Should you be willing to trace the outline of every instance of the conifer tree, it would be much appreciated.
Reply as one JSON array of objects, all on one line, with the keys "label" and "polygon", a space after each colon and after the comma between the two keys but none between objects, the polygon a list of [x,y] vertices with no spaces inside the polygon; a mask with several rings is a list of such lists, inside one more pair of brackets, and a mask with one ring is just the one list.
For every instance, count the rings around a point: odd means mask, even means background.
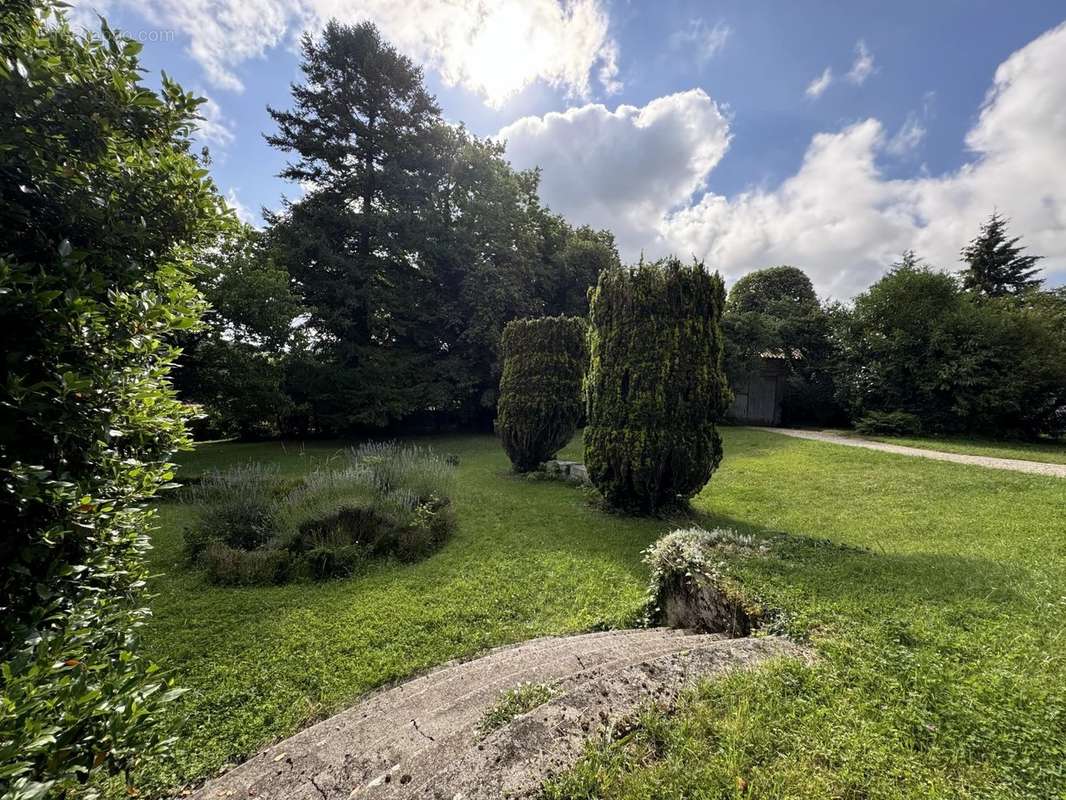
[{"label": "conifer tree", "polygon": [[969,266],[962,272],[963,288],[988,297],[995,297],[1023,293],[1028,290],[1038,288],[1043,281],[1034,277],[1039,271],[1035,264],[1043,257],[1023,254],[1025,248],[1018,246],[1019,237],[1008,238],[1006,230],[1007,219],[994,212],[981,228],[980,235],[971,241],[961,252],[962,258]]},{"label": "conifer tree", "polygon": [[501,344],[503,360],[497,431],[516,471],[528,472],[555,455],[573,437],[582,414],[582,385],[587,359],[585,322],[581,318],[560,316],[510,321],[504,329]]},{"label": "conifer tree", "polygon": [[295,156],[280,175],[310,188],[307,195],[270,220],[288,258],[288,267],[310,310],[310,326],[323,334],[324,365],[338,388],[335,412],[347,422],[379,425],[401,416],[408,408],[434,404],[428,361],[436,343],[421,340],[433,330],[422,317],[432,309],[432,280],[416,259],[425,237],[425,218],[441,168],[434,146],[442,122],[438,105],[423,85],[421,70],[381,38],[378,29],[368,21],[350,27],[331,20],[318,40],[307,34],[302,41],[304,83],[292,86],[293,110],[269,110],[279,130],[266,138],[271,145]]},{"label": "conifer tree", "polygon": [[699,261],[685,267],[675,257],[634,267],[610,269],[602,273],[590,299],[590,365],[586,382],[587,424],[585,431],[585,461],[591,481],[613,507],[651,513],[694,495],[706,484],[722,459],[722,443],[716,428],[724,413],[728,392],[722,366],[723,351],[721,317],[725,299],[723,280],[717,273],[710,275]]}]

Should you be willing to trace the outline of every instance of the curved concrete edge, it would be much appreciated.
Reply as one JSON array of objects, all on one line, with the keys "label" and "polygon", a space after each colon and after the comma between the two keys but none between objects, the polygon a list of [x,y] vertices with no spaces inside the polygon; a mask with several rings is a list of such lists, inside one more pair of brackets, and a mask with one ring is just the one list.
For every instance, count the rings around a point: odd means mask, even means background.
[{"label": "curved concrete edge", "polygon": [[[644,701],[672,703],[678,690],[698,677],[750,665],[774,655],[795,655],[804,651],[786,640],[768,637],[729,640],[719,635],[660,628],[548,637],[494,649],[477,659],[452,662],[394,686],[371,692],[350,708],[269,747],[189,795],[197,800],[231,800],[254,797],[263,800],[351,800],[380,797],[434,797],[453,784],[461,787],[447,794],[448,799],[472,790],[469,776],[476,771],[485,787],[533,786],[543,769],[555,769],[575,761],[585,737],[603,721],[627,714]],[[544,758],[505,769],[496,761],[484,762],[484,753],[506,750],[510,730],[520,736],[525,715],[484,739],[477,732],[478,723],[508,689],[525,682],[548,682],[558,693],[542,710],[555,715],[549,727],[570,732],[559,741],[571,742],[557,753],[534,743]]]},{"label": "curved concrete edge", "polygon": [[398,782],[376,787],[376,792],[352,793],[351,800],[378,798],[401,798],[413,800],[490,800],[539,797],[544,781],[572,767],[584,755],[588,741],[614,737],[633,728],[640,711],[651,709],[666,712],[673,709],[681,692],[703,679],[712,679],[732,671],[752,669],[772,658],[793,657],[810,661],[810,652],[779,636],[724,640],[639,661],[597,680],[589,681],[518,718],[483,741],[466,747],[462,753],[440,753],[436,761],[404,766]]},{"label": "curved concrete edge", "polygon": [[272,745],[184,796],[202,800],[243,797],[322,798],[322,786],[335,786],[339,780],[353,789],[421,748],[447,736],[451,720],[472,727],[503,691],[525,681],[560,681],[584,671],[688,647],[697,642],[717,641],[721,636],[668,629],[637,629],[624,631],[605,631],[569,636],[548,636],[497,647],[471,658],[454,660],[412,677],[369,692],[349,708]]}]

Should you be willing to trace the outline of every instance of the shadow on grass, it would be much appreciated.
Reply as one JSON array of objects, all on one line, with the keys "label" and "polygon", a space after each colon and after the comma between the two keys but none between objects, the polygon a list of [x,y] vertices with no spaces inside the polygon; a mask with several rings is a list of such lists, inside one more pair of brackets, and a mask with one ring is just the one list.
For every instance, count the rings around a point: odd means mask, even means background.
[{"label": "shadow on grass", "polygon": [[894,616],[948,604],[971,603],[1006,605],[1019,602],[1033,579],[1029,571],[1022,566],[970,555],[935,552],[894,552],[877,551],[783,530],[773,530],[726,516],[694,510],[687,522],[706,528],[733,528],[771,543],[770,557],[762,559],[751,559],[742,563],[744,577],[756,592],[766,592],[791,598],[792,602],[857,607],[872,613],[887,612]]}]

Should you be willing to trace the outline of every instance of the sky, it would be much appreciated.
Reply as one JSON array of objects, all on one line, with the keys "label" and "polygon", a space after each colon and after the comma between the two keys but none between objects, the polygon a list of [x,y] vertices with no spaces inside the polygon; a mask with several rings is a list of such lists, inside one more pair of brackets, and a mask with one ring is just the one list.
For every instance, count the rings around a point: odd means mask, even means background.
[{"label": "sky", "polygon": [[515,168],[541,167],[541,199],[573,223],[613,230],[625,262],[671,254],[701,260],[731,281],[750,270],[785,262],[805,269],[823,298],[847,300],[876,280],[908,248],[939,269],[959,270],[958,253],[995,209],[1011,219],[1010,229],[1041,261],[1049,285],[1066,284],[1066,4],[1060,0],[913,0],[678,2],[585,0],[75,0],[74,23],[93,28],[95,11],[142,43],[147,82],[156,84],[161,70],[207,99],[198,137],[211,150],[213,177],[240,217],[259,225],[262,211],[301,195],[301,188],[277,178],[286,157],[268,147],[262,135],[274,130],[266,107],[291,108],[290,83],[300,80],[298,37],[320,30],[327,19],[374,21],[389,41],[424,67],[426,81],[450,122],[462,122],[475,134],[503,139]]}]

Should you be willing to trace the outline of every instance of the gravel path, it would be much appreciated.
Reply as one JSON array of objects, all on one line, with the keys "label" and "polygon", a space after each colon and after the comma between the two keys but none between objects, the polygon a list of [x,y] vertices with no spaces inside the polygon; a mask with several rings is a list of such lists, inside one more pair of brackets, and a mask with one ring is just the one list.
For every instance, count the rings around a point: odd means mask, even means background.
[{"label": "gravel path", "polygon": [[757,427],[754,429],[793,437],[873,450],[902,455],[914,456],[943,461],[1062,478],[1066,478],[1066,464],[1059,464],[952,453],[877,442],[858,438],[843,436],[829,432],[778,428]]}]

